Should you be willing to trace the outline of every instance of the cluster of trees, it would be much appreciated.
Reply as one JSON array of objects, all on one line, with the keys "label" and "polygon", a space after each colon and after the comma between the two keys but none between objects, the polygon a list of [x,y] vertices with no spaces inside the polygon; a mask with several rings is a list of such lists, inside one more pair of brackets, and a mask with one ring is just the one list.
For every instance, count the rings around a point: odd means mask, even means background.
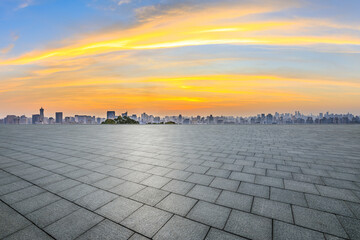
[{"label": "cluster of trees", "polygon": [[104,124],[139,124],[139,122],[130,118],[126,116],[122,117],[123,116],[117,116],[119,117],[113,120],[114,119],[107,119],[103,122],[101,123]]}]

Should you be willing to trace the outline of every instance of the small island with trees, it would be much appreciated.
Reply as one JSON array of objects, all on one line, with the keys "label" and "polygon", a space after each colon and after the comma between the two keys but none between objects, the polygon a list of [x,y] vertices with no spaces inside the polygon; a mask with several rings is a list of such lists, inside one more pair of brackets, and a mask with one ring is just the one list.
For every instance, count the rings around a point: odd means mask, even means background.
[{"label": "small island with trees", "polygon": [[[117,118],[113,119],[107,119],[103,122],[100,124],[139,124],[139,122],[130,118],[127,116],[118,116]],[[172,121],[167,121],[169,122],[152,123],[147,123],[150,124],[176,124],[176,123]]]},{"label": "small island with trees", "polygon": [[113,119],[107,119],[103,122],[100,124],[139,124],[139,122],[130,118],[126,116],[122,117],[123,116],[118,116],[117,118]]}]

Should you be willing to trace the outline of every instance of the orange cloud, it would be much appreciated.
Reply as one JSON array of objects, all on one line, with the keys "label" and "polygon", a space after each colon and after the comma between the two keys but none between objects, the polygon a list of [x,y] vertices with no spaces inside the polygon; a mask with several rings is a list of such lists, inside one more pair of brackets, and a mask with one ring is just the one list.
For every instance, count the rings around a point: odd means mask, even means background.
[{"label": "orange cloud", "polygon": [[[255,6],[246,6],[240,5],[236,6],[220,6],[188,12],[184,11],[173,15],[171,11],[146,21],[142,24],[128,29],[116,30],[106,33],[95,34],[76,41],[64,47],[42,51],[33,51],[17,58],[9,59],[0,62],[1,65],[18,65],[34,63],[52,60],[64,60],[79,57],[86,57],[120,51],[167,48],[204,45],[227,44],[264,45],[298,46],[320,44],[349,45],[360,45],[360,37],[345,34],[329,35],[318,35],[321,28],[325,26],[329,28],[338,28],[342,25],[320,19],[319,24],[317,19],[286,19],[274,21],[270,20],[256,20],[249,22],[244,16],[259,14],[280,10],[289,6],[285,4],[283,6],[273,5]],[[288,35],[297,31],[298,35]],[[313,32],[307,32],[313,28]]]}]

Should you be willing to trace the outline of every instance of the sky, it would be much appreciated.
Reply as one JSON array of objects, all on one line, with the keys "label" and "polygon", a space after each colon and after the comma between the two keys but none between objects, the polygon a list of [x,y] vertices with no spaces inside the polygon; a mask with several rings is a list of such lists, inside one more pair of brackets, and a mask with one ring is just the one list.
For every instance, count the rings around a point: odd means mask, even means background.
[{"label": "sky", "polygon": [[156,115],[224,115],[247,116],[259,113],[292,112],[298,110],[305,113],[331,112],[360,114],[360,13],[360,0],[265,0],[196,0],[0,0],[0,118],[8,114],[23,115],[37,113],[40,107],[45,108],[45,115],[50,116],[59,111],[65,115],[84,114],[105,116],[107,110],[140,114],[144,112]]}]

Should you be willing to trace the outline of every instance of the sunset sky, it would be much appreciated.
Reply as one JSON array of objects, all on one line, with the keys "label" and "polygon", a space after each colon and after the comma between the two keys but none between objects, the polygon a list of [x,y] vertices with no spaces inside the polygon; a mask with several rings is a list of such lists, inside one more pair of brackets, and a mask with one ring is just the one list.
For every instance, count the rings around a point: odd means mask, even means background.
[{"label": "sunset sky", "polygon": [[213,1],[209,0],[184,1],[160,0],[0,0],[0,117],[10,114],[19,115],[37,113],[40,107],[45,108],[45,115],[50,116],[57,111],[63,111],[65,116],[79,114],[105,116],[106,110],[125,111],[138,114],[144,112],[162,116],[179,114],[188,115],[229,115],[246,116],[258,113],[291,112],[298,110],[305,113],[334,112],[360,114],[360,0],[276,0],[272,1],[244,0]]}]

